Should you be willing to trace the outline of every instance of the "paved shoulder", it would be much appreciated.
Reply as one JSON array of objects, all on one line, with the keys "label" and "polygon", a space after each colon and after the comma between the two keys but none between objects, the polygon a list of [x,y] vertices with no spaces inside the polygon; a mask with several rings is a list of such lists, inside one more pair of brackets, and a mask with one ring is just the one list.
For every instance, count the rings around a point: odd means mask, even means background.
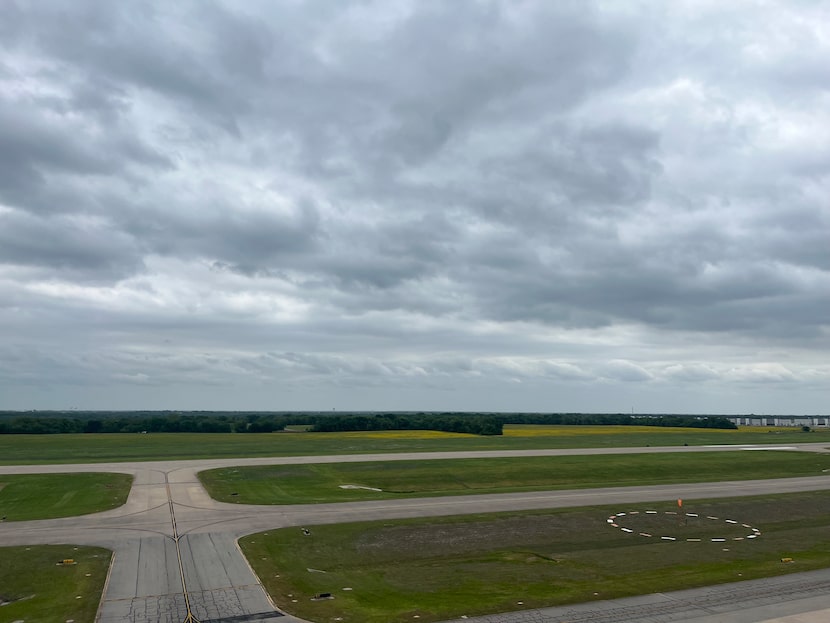
[{"label": "paved shoulder", "polygon": [[772,623],[777,620],[810,623],[830,620],[822,617],[822,611],[830,608],[830,569],[694,589],[558,607],[466,618],[467,623],[694,623]]}]

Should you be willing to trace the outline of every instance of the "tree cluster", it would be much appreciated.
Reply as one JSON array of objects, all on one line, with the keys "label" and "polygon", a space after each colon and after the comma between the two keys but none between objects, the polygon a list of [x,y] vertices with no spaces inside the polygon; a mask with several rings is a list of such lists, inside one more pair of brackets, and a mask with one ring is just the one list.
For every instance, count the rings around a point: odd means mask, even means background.
[{"label": "tree cluster", "polygon": [[327,416],[319,418],[311,430],[317,432],[388,430],[433,430],[445,432],[465,433],[479,435],[502,435],[503,423],[500,419],[494,416],[475,414],[386,414],[370,414]]}]

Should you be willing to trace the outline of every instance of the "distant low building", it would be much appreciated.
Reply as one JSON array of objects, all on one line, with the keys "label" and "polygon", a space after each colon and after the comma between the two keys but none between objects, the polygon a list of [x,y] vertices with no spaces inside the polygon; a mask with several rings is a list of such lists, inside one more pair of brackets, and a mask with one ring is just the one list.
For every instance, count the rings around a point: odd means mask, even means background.
[{"label": "distant low building", "polygon": [[739,426],[775,426],[798,427],[808,426],[811,428],[830,427],[830,415],[761,415],[749,414],[751,415],[729,416],[723,416]]}]

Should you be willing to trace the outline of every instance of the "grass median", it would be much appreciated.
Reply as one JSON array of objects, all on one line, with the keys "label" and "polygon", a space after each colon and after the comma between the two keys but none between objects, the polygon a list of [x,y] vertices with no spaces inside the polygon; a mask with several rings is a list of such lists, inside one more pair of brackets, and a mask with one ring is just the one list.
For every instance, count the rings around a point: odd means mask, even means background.
[{"label": "grass median", "polygon": [[252,457],[411,452],[597,447],[672,446],[718,444],[782,444],[802,442],[826,442],[830,447],[830,429],[804,433],[792,428],[744,427],[737,430],[718,430],[629,426],[519,426],[507,425],[502,436],[487,437],[431,431],[387,431],[324,433],[289,432],[247,434],[197,433],[32,435],[0,435],[0,464],[96,463],[107,462],[240,457]]},{"label": "grass median", "polygon": [[79,473],[75,474],[46,474],[0,475],[0,516],[6,521],[16,521],[54,518],[81,515],[112,509],[124,504],[128,496],[132,482],[132,476],[112,473]]},{"label": "grass median", "polygon": [[220,501],[248,504],[291,504],[341,502],[453,495],[498,493],[545,490],[776,478],[817,475],[830,471],[830,455],[783,451],[755,452],[721,452],[601,455],[585,456],[400,461],[271,466],[234,467],[204,471],[198,475],[211,496]]},{"label": "grass median", "polygon": [[[73,620],[79,623],[93,621],[99,604],[111,557],[111,552],[100,548],[65,545],[0,547],[0,620],[46,623],[62,623]],[[56,564],[66,559],[73,560],[71,564]]]},{"label": "grass median", "polygon": [[[240,546],[275,602],[284,610],[307,620],[376,623],[446,620],[461,617],[674,590],[830,567],[830,492],[810,493],[703,501],[686,501],[680,514],[675,501],[615,506],[314,526],[307,535],[299,527],[274,530],[240,539]],[[623,511],[631,534],[608,524],[609,515]],[[760,537],[747,539],[747,533],[756,534],[742,524],[759,529]],[[328,593],[332,598],[314,599]]]}]

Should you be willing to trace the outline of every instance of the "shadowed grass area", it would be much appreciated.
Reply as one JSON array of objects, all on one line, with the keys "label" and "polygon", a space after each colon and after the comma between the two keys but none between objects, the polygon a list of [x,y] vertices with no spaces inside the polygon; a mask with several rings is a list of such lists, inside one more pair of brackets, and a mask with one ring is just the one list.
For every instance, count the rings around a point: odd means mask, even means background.
[{"label": "shadowed grass area", "polygon": [[0,517],[5,517],[5,521],[15,521],[63,517],[87,514],[115,508],[125,503],[132,483],[132,476],[112,473],[81,473],[77,474],[46,474],[0,475]]},{"label": "shadowed grass area", "polygon": [[430,431],[387,431],[332,433],[284,433],[228,434],[214,433],[30,435],[0,435],[0,464],[75,463],[202,458],[320,455],[389,452],[449,451],[592,447],[672,446],[718,444],[780,444],[802,442],[830,442],[830,429],[804,433],[797,430],[766,429],[713,430],[685,428],[562,426],[505,426],[505,435],[487,437]]},{"label": "shadowed grass area", "polygon": [[[24,621],[28,623],[63,623],[70,620],[80,623],[90,623],[94,620],[102,592],[111,557],[111,551],[99,548],[64,545],[0,547],[0,602],[10,602],[0,606],[0,621]],[[64,559],[74,559],[75,565],[56,565]]]},{"label": "shadowed grass area", "polygon": [[[460,617],[682,589],[808,570],[830,566],[830,491],[707,501],[685,501],[683,511],[700,514],[700,521],[664,513],[678,510],[675,501],[618,506],[314,526],[307,535],[297,528],[274,530],[240,539],[241,547],[277,605],[306,620],[378,623],[413,621],[439,621]],[[702,519],[706,516],[729,518],[758,527],[762,536],[753,540],[732,541],[747,531],[742,525]],[[640,511],[625,519],[636,532],[627,534],[607,524],[610,513]],[[656,534],[672,534],[680,540],[672,542],[638,536],[646,528]],[[331,593],[335,599],[312,601],[318,593]],[[728,543],[710,541],[714,536],[728,538]],[[659,516],[646,515],[648,509],[658,509]],[[685,538],[702,538],[701,542],[686,542]],[[783,563],[781,558],[793,558],[793,563]]]},{"label": "shadowed grass area", "polygon": [[288,504],[313,503],[543,490],[791,477],[822,474],[822,469],[830,470],[830,455],[780,451],[770,452],[736,452],[675,453],[651,454],[401,461],[222,468],[200,472],[199,477],[211,496],[220,501],[253,504]]}]

